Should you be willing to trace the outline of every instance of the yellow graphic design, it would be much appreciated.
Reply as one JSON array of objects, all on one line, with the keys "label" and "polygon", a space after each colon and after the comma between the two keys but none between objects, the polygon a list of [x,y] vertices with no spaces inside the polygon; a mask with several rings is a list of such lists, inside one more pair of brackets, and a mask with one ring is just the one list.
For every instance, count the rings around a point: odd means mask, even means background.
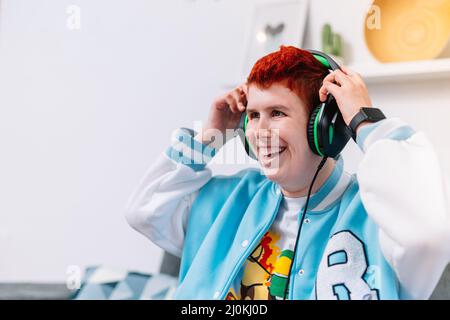
[{"label": "yellow graphic design", "polygon": [[281,251],[279,247],[275,245],[279,240],[280,236],[274,232],[268,231],[262,238],[259,244],[250,255],[244,265],[244,271],[240,286],[238,293],[232,287],[226,296],[226,300],[274,300],[278,298],[283,298],[285,286],[287,281],[287,276],[292,258],[292,250],[287,250]]},{"label": "yellow graphic design", "polygon": [[[275,270],[272,276],[270,290],[270,295],[283,299],[284,297],[285,290],[287,283],[289,271],[293,256],[293,251],[289,250],[284,250],[280,256],[278,260],[276,265]],[[288,296],[288,291],[287,294]]]}]

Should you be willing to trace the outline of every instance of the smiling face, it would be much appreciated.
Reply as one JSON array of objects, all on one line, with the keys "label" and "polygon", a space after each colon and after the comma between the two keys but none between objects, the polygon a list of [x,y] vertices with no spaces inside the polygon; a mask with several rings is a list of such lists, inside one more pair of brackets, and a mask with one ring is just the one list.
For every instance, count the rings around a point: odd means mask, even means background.
[{"label": "smiling face", "polygon": [[308,109],[298,95],[285,86],[279,83],[275,83],[267,89],[263,89],[253,84],[249,85],[247,97],[247,113],[249,120],[246,131],[246,135],[252,148],[256,153],[265,175],[271,180],[277,183],[284,189],[292,192],[304,189],[309,183],[321,158],[313,154],[308,145],[306,134],[306,128],[309,116]]}]

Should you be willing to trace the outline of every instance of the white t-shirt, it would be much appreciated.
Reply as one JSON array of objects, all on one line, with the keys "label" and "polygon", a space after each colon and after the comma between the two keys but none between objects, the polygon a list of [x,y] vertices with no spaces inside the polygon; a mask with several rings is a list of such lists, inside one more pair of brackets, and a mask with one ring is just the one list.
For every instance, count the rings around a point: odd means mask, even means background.
[{"label": "white t-shirt", "polygon": [[283,299],[287,280],[287,276],[292,259],[294,248],[299,226],[299,217],[302,213],[304,205],[306,201],[306,197],[294,198],[283,197],[277,216],[269,230],[264,235],[258,245],[250,256],[244,263],[244,267],[234,280],[226,298],[228,300],[266,300]]}]

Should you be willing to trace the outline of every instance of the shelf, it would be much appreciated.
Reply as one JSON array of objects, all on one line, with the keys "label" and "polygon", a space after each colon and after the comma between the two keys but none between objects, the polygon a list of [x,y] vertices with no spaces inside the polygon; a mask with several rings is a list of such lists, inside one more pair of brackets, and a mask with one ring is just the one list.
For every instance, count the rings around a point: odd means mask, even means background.
[{"label": "shelf", "polygon": [[366,83],[385,83],[405,81],[417,81],[446,78],[450,80],[450,58],[445,58],[441,59],[392,63],[377,63],[357,64],[349,65],[348,67],[362,75]]}]

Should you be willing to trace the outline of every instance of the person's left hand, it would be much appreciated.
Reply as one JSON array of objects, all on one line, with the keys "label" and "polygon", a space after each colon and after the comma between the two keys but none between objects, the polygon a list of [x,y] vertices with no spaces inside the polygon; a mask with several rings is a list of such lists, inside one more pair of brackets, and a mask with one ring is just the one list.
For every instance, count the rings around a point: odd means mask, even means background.
[{"label": "person's left hand", "polygon": [[348,125],[355,115],[359,112],[361,107],[371,107],[372,103],[366,86],[361,76],[357,73],[341,65],[341,70],[336,70],[332,72],[324,78],[322,86],[319,91],[320,100],[323,102],[327,99],[327,93],[331,93],[334,97],[342,114],[344,121]]}]

